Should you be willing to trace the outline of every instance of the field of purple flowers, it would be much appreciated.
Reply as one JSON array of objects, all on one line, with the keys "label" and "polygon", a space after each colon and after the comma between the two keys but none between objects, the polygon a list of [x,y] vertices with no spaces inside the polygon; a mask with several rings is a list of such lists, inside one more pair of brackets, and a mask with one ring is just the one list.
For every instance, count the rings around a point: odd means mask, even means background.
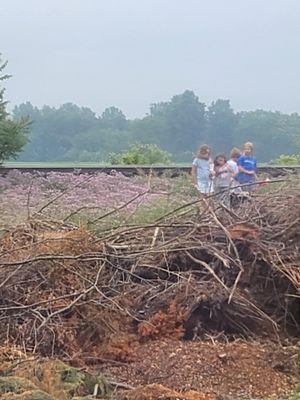
[{"label": "field of purple flowers", "polygon": [[95,218],[114,210],[120,210],[115,214],[130,216],[138,212],[151,214],[155,210],[163,211],[172,204],[185,200],[187,195],[186,190],[180,182],[165,178],[164,179],[143,177],[133,177],[129,178],[119,173],[112,175],[101,173],[92,175],[51,172],[46,175],[42,174],[22,173],[15,170],[0,178],[0,197],[1,211],[0,222],[2,226],[8,226],[17,225],[28,218],[38,214],[58,220],[68,219],[78,222]]}]

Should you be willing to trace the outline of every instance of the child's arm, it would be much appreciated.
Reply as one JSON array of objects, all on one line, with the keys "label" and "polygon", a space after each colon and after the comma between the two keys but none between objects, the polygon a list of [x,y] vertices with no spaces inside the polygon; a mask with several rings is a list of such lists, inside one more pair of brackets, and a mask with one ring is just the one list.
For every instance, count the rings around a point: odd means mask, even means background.
[{"label": "child's arm", "polygon": [[239,168],[239,172],[242,172],[249,175],[255,175],[255,171],[251,171],[244,169],[246,168],[240,167]]},{"label": "child's arm", "polygon": [[240,172],[250,175],[255,175],[255,171],[251,171],[247,170],[244,168],[240,166],[239,167],[239,172]]},{"label": "child's arm", "polygon": [[255,157],[255,168],[254,172],[255,180],[258,180],[257,171],[257,161]]},{"label": "child's arm", "polygon": [[230,173],[231,178],[234,178],[236,174],[233,168],[229,165],[226,167],[228,168],[228,172]]},{"label": "child's arm", "polygon": [[233,171],[233,175],[232,175],[234,179],[236,177],[239,172],[238,166],[236,165],[232,170]]},{"label": "child's arm", "polygon": [[212,160],[210,159],[209,163],[210,171],[210,177],[211,179],[216,176],[216,172],[214,164]]},{"label": "child's arm", "polygon": [[245,169],[242,164],[243,164],[243,159],[241,156],[237,163],[239,171],[240,172],[250,175],[254,175],[255,173],[255,171],[250,171]]},{"label": "child's arm", "polygon": [[197,169],[196,164],[195,166],[193,163],[191,172],[193,183],[193,184],[197,186]]}]

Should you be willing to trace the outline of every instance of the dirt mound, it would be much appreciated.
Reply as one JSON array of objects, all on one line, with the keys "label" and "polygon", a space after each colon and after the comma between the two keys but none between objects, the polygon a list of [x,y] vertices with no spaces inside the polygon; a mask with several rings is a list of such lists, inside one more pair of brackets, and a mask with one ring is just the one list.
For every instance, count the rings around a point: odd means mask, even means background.
[{"label": "dirt mound", "polygon": [[[264,345],[254,342],[234,342],[226,344],[207,342],[185,342],[169,340],[170,341],[155,341],[141,347],[137,354],[136,361],[127,365],[109,366],[103,366],[100,371],[108,376],[130,384],[134,386],[160,383],[174,390],[185,391],[193,390],[208,396],[222,397],[230,394],[234,398],[263,398],[284,393],[292,387],[294,382],[286,372],[292,373],[300,373],[300,347],[294,347],[287,350],[282,349],[278,353],[277,346],[271,343]],[[276,363],[273,359],[273,352],[277,352]],[[285,373],[280,369],[284,366],[286,369]]]},{"label": "dirt mound", "polygon": [[[97,237],[85,229],[47,221],[29,221],[21,227],[5,233],[0,240],[0,344],[24,349],[37,355],[59,357],[75,366],[81,366],[112,363],[114,369],[105,371],[121,374],[125,381],[134,379],[135,384],[159,383],[160,379],[173,390],[198,390],[202,393],[235,393],[242,396],[241,386],[233,386],[238,379],[246,387],[245,392],[257,397],[279,392],[289,387],[288,379],[264,363],[264,351],[253,344],[253,351],[236,342],[223,349],[199,343],[198,340],[231,341],[238,339],[270,339],[277,343],[297,342],[300,332],[300,257],[299,253],[300,231],[300,196],[298,188],[257,197],[235,211],[214,207],[204,202],[200,211],[189,205],[183,206],[151,225],[124,227],[100,233]],[[185,373],[177,377],[178,369],[166,363],[165,353],[185,368]],[[130,370],[136,365],[146,374],[151,374],[149,379]],[[224,388],[220,379],[225,376],[227,384]],[[197,340],[188,344],[178,340]],[[209,375],[214,377],[210,384]],[[171,339],[166,345],[165,338]]]},{"label": "dirt mound", "polygon": [[192,391],[181,393],[165,387],[165,386],[158,384],[154,384],[152,385],[147,385],[130,391],[120,396],[120,400],[214,400],[215,396],[202,394],[198,392]]},{"label": "dirt mound", "polygon": [[202,337],[205,333],[223,332],[230,336],[271,336],[278,341],[279,335],[297,336],[300,331],[300,301],[299,297],[300,279],[299,266],[300,194],[296,191],[288,196],[284,193],[255,199],[252,204],[241,206],[239,213],[216,210],[208,205],[200,215],[191,210],[187,216],[172,215],[156,225],[119,229],[95,238],[86,230],[29,221],[27,225],[6,233],[0,241],[0,318],[8,324],[9,329],[0,329],[0,342],[25,346],[28,351],[38,351],[45,355],[61,354],[71,359],[80,359],[87,353],[95,357],[100,357],[99,348],[113,337],[123,335],[122,342],[127,342],[123,337],[135,334],[144,340],[162,337],[184,338]]}]

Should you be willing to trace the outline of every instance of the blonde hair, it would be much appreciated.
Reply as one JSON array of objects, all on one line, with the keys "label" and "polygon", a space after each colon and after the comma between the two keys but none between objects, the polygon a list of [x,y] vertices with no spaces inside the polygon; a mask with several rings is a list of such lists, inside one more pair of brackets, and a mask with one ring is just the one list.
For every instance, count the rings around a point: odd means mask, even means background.
[{"label": "blonde hair", "polygon": [[232,149],[230,153],[230,158],[239,158],[241,156],[241,152],[239,148],[235,147],[233,148]]},{"label": "blonde hair", "polygon": [[211,151],[209,146],[207,145],[204,145],[200,146],[197,153],[197,157],[201,159],[209,159],[210,153]]},{"label": "blonde hair", "polygon": [[243,145],[244,149],[245,147],[249,147],[251,150],[252,153],[253,151],[253,147],[254,147],[252,142],[248,142],[244,143],[244,147]]}]

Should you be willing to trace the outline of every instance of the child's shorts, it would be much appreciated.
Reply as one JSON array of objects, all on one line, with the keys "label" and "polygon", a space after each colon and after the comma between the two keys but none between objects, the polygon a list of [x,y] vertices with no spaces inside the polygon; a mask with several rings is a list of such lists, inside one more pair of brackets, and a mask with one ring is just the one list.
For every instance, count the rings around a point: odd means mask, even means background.
[{"label": "child's shorts", "polygon": [[197,181],[198,191],[202,194],[208,195],[213,193],[214,189],[213,184],[213,182],[207,182]]}]

